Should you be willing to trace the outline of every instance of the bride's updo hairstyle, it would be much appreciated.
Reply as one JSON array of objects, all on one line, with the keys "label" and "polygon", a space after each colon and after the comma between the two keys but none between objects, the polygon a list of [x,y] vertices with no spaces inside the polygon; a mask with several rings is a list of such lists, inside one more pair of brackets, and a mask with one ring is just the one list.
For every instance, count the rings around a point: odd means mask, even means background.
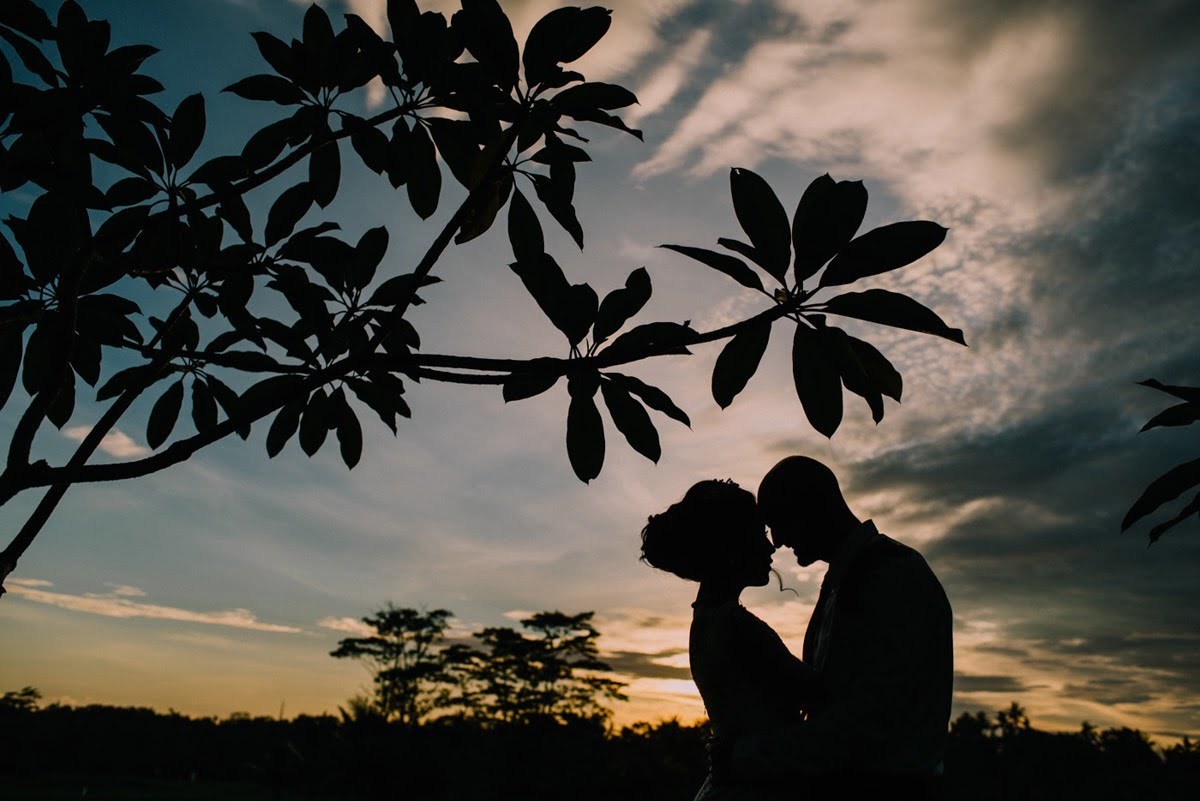
[{"label": "bride's updo hairstyle", "polygon": [[758,515],[754,495],[731,480],[713,480],[700,481],[689,489],[682,499],[660,514],[651,515],[642,531],[642,561],[684,579],[699,582],[728,567],[735,548],[736,534],[744,530],[750,521],[755,521]]}]

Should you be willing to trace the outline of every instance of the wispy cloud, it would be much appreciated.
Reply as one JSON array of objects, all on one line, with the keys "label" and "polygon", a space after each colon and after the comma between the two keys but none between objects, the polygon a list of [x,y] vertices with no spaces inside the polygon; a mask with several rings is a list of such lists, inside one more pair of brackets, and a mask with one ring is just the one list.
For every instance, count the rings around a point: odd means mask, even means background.
[{"label": "wispy cloud", "polygon": [[695,32],[669,56],[668,60],[654,71],[636,90],[639,103],[623,115],[629,125],[636,125],[643,119],[664,110],[686,82],[690,73],[699,65],[712,39],[711,31],[702,29]]},{"label": "wispy cloud", "polygon": [[376,633],[373,628],[358,619],[346,616],[340,617],[329,616],[316,621],[318,626],[335,631],[351,634],[362,637],[372,636]]},{"label": "wispy cloud", "polygon": [[19,586],[27,588],[36,588],[53,586],[53,582],[39,579],[15,577],[10,577],[5,580],[5,584],[10,586]]},{"label": "wispy cloud", "polygon": [[1015,694],[1028,690],[1029,686],[1020,678],[1014,676],[1000,675],[981,675],[965,674],[956,672],[954,676],[954,687],[957,692],[976,693],[981,692],[990,693]]},{"label": "wispy cloud", "polygon": [[111,588],[110,594],[125,597],[145,597],[146,593],[139,588],[129,585],[113,583],[109,582],[105,584]]},{"label": "wispy cloud", "polygon": [[519,621],[523,619],[531,617],[535,613],[531,611],[518,609],[505,611],[502,617],[515,621]]},{"label": "wispy cloud", "polygon": [[[147,455],[151,452],[147,447],[140,445],[124,432],[117,428],[113,428],[101,441],[99,447],[102,451],[116,458],[134,458]],[[62,434],[73,441],[82,442],[90,433],[93,427],[89,425],[80,425],[64,428]]]},{"label": "wispy cloud", "polygon": [[223,626],[257,631],[281,633],[301,633],[301,629],[291,626],[267,623],[259,620],[253,612],[242,608],[210,612],[198,611],[131,600],[130,596],[145,593],[126,585],[119,585],[109,593],[91,593],[80,595],[52,591],[41,588],[52,586],[51,582],[26,579],[8,579],[7,584],[12,595],[31,601],[74,611],[116,618],[144,618]]},{"label": "wispy cloud", "polygon": [[711,82],[652,157],[636,168],[640,178],[682,169],[702,176],[735,164],[750,167],[773,156],[854,175],[866,174],[898,180],[907,196],[924,204],[963,198],[963,190],[1019,192],[1032,187],[1031,163],[1018,156],[1000,134],[1023,119],[1042,96],[1036,87],[1057,83],[1070,37],[1052,18],[1001,28],[987,45],[965,55],[952,28],[928,25],[929,2],[897,4],[850,3],[824,13],[820,4],[784,3],[784,12],[796,19],[784,33],[762,40],[743,53],[713,53],[711,57],[736,59],[726,74]]}]

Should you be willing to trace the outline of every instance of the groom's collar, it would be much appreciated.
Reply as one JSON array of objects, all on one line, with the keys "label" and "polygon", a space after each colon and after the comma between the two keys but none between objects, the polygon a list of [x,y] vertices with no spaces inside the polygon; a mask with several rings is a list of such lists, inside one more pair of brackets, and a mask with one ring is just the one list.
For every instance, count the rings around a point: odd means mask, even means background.
[{"label": "groom's collar", "polygon": [[850,566],[866,546],[881,536],[872,520],[866,520],[848,533],[834,554],[829,561],[829,566],[823,582],[833,587],[840,581]]}]

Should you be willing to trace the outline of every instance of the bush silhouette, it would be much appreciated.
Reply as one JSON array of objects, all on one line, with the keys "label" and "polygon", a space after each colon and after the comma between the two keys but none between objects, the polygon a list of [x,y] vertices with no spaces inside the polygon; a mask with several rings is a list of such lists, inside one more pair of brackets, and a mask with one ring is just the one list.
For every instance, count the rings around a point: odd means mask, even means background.
[{"label": "bush silhouette", "polygon": [[[641,801],[689,797],[705,773],[704,724],[668,720],[607,729],[588,720],[495,725],[457,716],[435,719],[417,728],[372,719],[340,721],[332,716],[299,716],[291,720],[239,715],[222,720],[157,713],[150,709],[52,705],[45,707],[0,708],[0,796],[7,798],[78,798],[82,787],[92,788],[87,797],[341,799],[406,799],[416,801],[478,797],[599,800],[617,798]],[[1195,798],[1200,790],[1200,747],[1188,740],[1158,749],[1138,730],[1120,728],[1100,730],[1085,724],[1075,733],[1049,733],[1027,724],[1005,725],[1001,714],[981,712],[961,714],[950,726],[943,797],[949,801],[1044,801],[1081,798],[1160,801]]]}]

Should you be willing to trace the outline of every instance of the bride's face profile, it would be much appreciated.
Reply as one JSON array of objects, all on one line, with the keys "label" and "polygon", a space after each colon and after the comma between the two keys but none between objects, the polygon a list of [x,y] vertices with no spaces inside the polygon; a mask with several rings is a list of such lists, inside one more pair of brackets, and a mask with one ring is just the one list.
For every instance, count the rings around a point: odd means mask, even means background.
[{"label": "bride's face profile", "polygon": [[751,520],[747,521],[745,527],[738,531],[732,532],[733,540],[729,555],[729,582],[749,586],[764,586],[770,582],[772,559],[775,549],[767,535],[765,525],[757,516]]}]

